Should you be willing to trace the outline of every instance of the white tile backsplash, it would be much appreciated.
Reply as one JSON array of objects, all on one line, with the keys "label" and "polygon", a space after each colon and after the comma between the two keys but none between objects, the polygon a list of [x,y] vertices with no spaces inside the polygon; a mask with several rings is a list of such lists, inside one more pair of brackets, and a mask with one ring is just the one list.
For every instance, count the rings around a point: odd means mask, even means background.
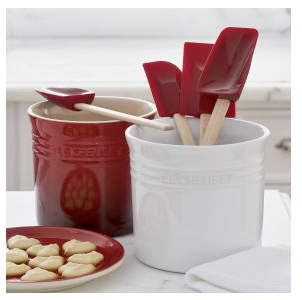
[{"label": "white tile backsplash", "polygon": [[89,38],[94,37],[123,37],[138,38],[161,37],[184,37],[217,36],[222,29],[228,26],[251,27],[255,27],[264,35],[290,35],[291,22],[290,13],[290,9],[284,8],[171,8],[164,9],[162,8],[107,8],[15,8],[7,9],[7,38],[22,38],[24,37],[39,38],[67,37],[72,38],[85,37]]}]

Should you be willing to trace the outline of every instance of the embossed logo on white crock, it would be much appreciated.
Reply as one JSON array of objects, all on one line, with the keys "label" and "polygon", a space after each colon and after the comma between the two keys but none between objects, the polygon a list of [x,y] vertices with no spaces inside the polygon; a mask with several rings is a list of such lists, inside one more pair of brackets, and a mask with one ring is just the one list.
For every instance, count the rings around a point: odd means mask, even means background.
[{"label": "embossed logo on white crock", "polygon": [[201,185],[205,186],[214,185],[223,185],[232,183],[236,180],[236,176],[233,174],[194,174],[187,172],[166,171],[162,171],[160,175],[160,179],[162,183],[170,185]]}]

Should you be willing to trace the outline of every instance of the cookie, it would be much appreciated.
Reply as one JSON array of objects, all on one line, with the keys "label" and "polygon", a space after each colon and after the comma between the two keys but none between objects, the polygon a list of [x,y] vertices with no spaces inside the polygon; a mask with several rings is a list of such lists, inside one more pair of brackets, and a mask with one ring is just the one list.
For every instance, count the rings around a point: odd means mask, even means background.
[{"label": "cookie", "polygon": [[48,245],[35,245],[27,249],[27,253],[31,256],[42,256],[46,257],[51,256],[55,256],[59,255],[60,248],[59,247],[57,244],[50,244]]},{"label": "cookie", "polygon": [[24,264],[16,264],[12,262],[7,261],[6,264],[6,275],[7,277],[20,276],[24,274],[31,269],[28,265]]},{"label": "cookie", "polygon": [[29,259],[28,256],[27,252],[18,248],[13,248],[15,249],[8,250],[6,253],[6,261],[12,262],[18,264],[23,263],[27,263],[28,259]]},{"label": "cookie", "polygon": [[38,267],[35,268],[30,270],[25,273],[26,274],[21,277],[21,280],[26,281],[38,281],[53,280],[58,278],[58,276],[56,273],[42,269]]},{"label": "cookie", "polygon": [[75,277],[88,274],[94,271],[96,268],[94,265],[90,264],[81,264],[70,262],[68,262],[68,263],[60,267],[58,271],[61,276],[67,278]]},{"label": "cookie", "polygon": [[29,261],[28,265],[33,268],[37,267],[50,271],[57,271],[59,267],[61,267],[64,263],[64,258],[60,256],[51,256],[47,257],[37,256],[34,258],[29,260]]},{"label": "cookie", "polygon": [[74,239],[73,239],[69,241],[64,243],[62,247],[65,255],[70,256],[74,254],[81,253],[88,253],[92,251],[96,250],[96,245],[88,241],[85,241],[85,242]]},{"label": "cookie", "polygon": [[96,265],[103,261],[104,257],[101,253],[94,251],[87,253],[74,254],[68,258],[68,262],[72,262],[82,264],[91,264]]},{"label": "cookie", "polygon": [[18,248],[24,250],[25,250],[34,245],[40,244],[40,241],[34,238],[29,238],[25,236],[21,235],[15,235],[8,240],[7,244],[9,249]]}]

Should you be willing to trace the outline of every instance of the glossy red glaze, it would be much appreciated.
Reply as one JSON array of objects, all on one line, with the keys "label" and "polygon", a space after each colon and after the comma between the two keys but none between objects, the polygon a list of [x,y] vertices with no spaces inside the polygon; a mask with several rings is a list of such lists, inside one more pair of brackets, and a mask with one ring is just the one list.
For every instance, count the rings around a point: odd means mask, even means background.
[{"label": "glossy red glaze", "polygon": [[[180,107],[179,112],[184,115],[189,115],[199,117],[201,113],[211,114],[215,104],[217,97],[215,96],[201,94],[198,87],[198,83],[203,72],[206,62],[211,50],[212,50],[213,44],[197,43],[186,42],[184,45],[183,60],[183,66],[181,82],[180,103]],[[235,117],[236,108],[235,107],[235,103],[231,103],[227,112],[226,117]]]},{"label": "glossy red glaze", "polygon": [[82,103],[91,104],[95,96],[95,93],[93,92],[82,89],[76,88],[63,88],[50,87],[46,88],[42,88],[35,90],[49,101],[57,105],[73,110],[77,111],[79,111],[73,107],[77,103]]},{"label": "glossy red glaze", "polygon": [[181,72],[179,68],[173,64],[168,62],[162,61],[155,61],[157,62],[144,63],[143,65],[151,90],[158,112],[161,117],[172,117],[175,113],[179,112],[180,97],[181,77]]},{"label": "glossy red glaze", "polygon": [[[31,115],[34,162],[36,203],[38,220],[39,225],[79,227],[101,232],[114,236],[122,235],[132,232],[132,212],[129,155],[129,149],[124,135],[125,131],[131,124],[119,121],[88,123],[67,122],[42,118]],[[150,118],[155,118],[153,114]]]},{"label": "glossy red glaze", "polygon": [[248,74],[251,62],[258,36],[257,30],[252,28],[240,28],[230,27],[223,30],[220,34],[208,57],[204,70],[202,73],[199,83],[199,91],[206,96],[212,95],[215,103],[215,98],[226,99],[233,101],[237,101],[242,91]]},{"label": "glossy red glaze", "polygon": [[[15,235],[24,235],[28,237],[32,237],[38,239],[43,244],[47,244],[56,243],[62,248],[63,244],[69,240],[73,239],[77,239],[81,241],[89,241],[95,244],[97,248],[96,251],[100,252],[104,255],[104,259],[102,263],[98,265],[96,269],[93,273],[99,272],[109,268],[121,260],[124,256],[124,250],[121,244],[107,235],[86,230],[78,229],[79,228],[61,227],[35,226],[31,226],[27,227],[15,227],[6,229],[6,241],[11,237]],[[7,279],[10,281],[26,283],[15,276]],[[60,278],[56,280],[69,280],[69,279],[60,277]],[[64,257],[64,253],[61,249],[60,255]]]}]

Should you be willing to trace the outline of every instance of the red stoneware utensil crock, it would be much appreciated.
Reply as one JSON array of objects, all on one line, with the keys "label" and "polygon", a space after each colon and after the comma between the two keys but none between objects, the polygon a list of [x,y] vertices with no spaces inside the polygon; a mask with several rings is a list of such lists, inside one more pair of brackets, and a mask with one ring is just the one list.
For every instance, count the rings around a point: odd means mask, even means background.
[{"label": "red stoneware utensil crock", "polygon": [[247,77],[258,36],[258,30],[251,28],[240,28],[230,27],[223,30],[220,34],[208,57],[205,67],[199,82],[199,88],[201,95],[210,96],[217,100],[204,135],[202,136],[201,145],[214,145],[217,139],[225,116],[231,102],[235,102],[239,99]]},{"label": "red stoneware utensil crock", "polygon": [[143,65],[149,84],[154,100],[156,104],[159,115],[163,117],[173,117],[183,144],[186,145],[196,145],[193,137],[189,126],[185,117],[179,113],[180,98],[181,80],[181,72],[179,68],[173,64],[169,62],[163,61],[157,61],[153,62],[145,63]]},{"label": "red stoneware utensil crock", "polygon": [[[184,45],[182,78],[181,81],[180,106],[180,113],[183,115],[190,115],[200,118],[200,140],[206,128],[209,119],[215,104],[216,96],[200,94],[198,83],[205,66],[208,57],[213,46],[213,44],[187,42]],[[235,103],[231,103],[227,112],[226,117],[235,117]]]},{"label": "red stoneware utensil crock", "polygon": [[[132,232],[132,201],[129,150],[125,136],[125,130],[131,125],[127,122],[119,122],[88,113],[63,109],[46,101],[32,104],[28,109],[32,130],[32,142],[34,173],[34,183],[37,221],[39,225],[77,227],[104,233],[113,236],[128,234]],[[97,106],[113,109],[121,107],[131,114],[141,113],[146,118],[153,119],[156,113],[154,105],[146,101],[122,97],[96,96],[94,102]]]},{"label": "red stoneware utensil crock", "polygon": [[142,125],[147,126],[152,128],[166,131],[174,129],[173,125],[166,124],[156,121],[132,115],[126,114],[121,112],[115,111],[92,105],[91,104],[94,98],[95,93],[87,90],[76,88],[62,88],[50,87],[48,88],[44,88],[36,89],[36,91],[44,97],[51,102],[55,104],[75,111],[80,110],[87,111],[109,117],[115,119],[125,121],[130,123]]}]

